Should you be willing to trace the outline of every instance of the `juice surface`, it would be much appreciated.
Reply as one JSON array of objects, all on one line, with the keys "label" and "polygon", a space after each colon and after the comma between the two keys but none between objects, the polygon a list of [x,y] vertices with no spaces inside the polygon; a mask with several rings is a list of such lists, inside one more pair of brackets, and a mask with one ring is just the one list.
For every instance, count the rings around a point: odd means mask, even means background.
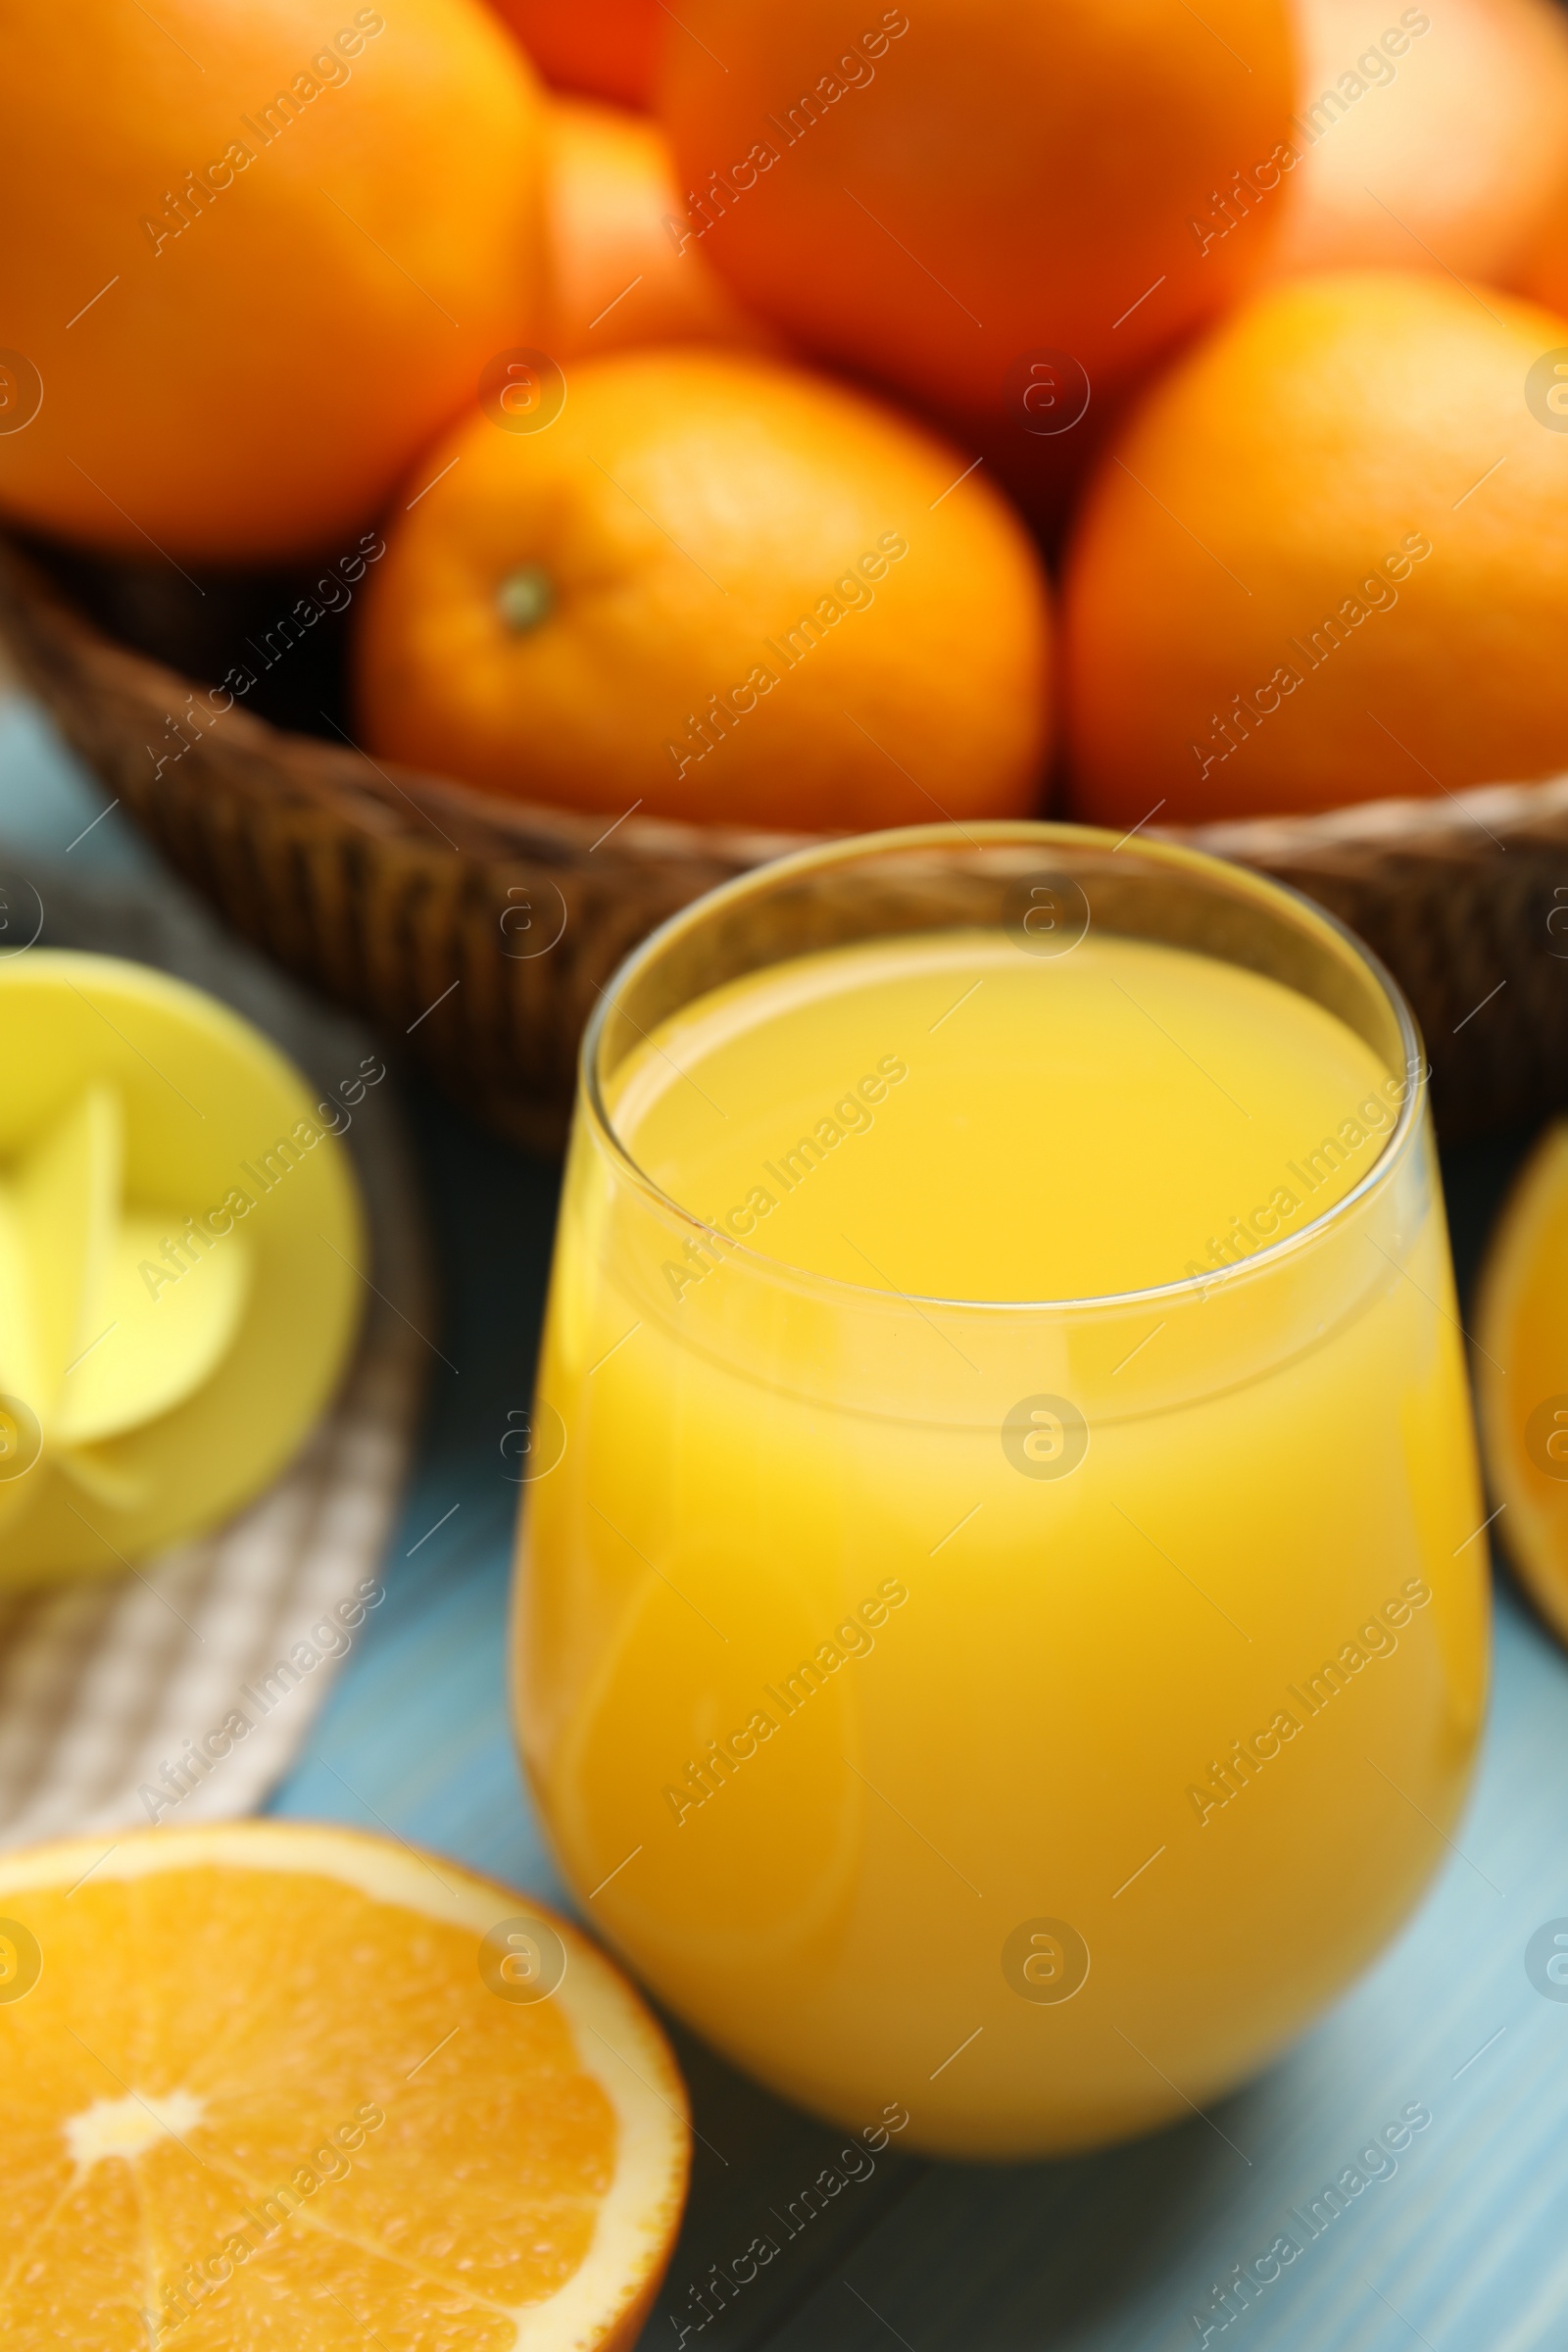
[{"label": "juice surface", "polygon": [[[611,1087],[613,1125],[632,1157],[672,1199],[753,1250],[816,1272],[931,1297],[998,1300],[1085,1298],[1176,1281],[1221,1239],[1232,1258],[1318,1214],[1371,1167],[1402,1095],[1372,1050],[1333,1015],[1266,976],[1163,945],[1091,935],[1061,958],[1022,955],[1008,937],[975,932],[894,940],[802,958],[712,993],[637,1050]],[[1263,1234],[1246,1222],[1261,1207]]]},{"label": "juice surface", "polygon": [[[542,1810],[590,1913],[671,2007],[775,2087],[858,2129],[902,2102],[910,2145],[1003,2156],[1094,2143],[1202,2106],[1278,2049],[1380,1947],[1446,1850],[1481,1723],[1485,1685],[1484,1543],[1444,1224],[1423,1123],[1388,1176],[1301,1248],[1272,1254],[1378,1164],[1406,1084],[1336,1018],[1264,977],[1181,951],[1093,934],[1066,957],[1028,957],[1008,937],[952,931],[828,952],[731,984],[668,1022],[612,1076],[610,1112],[632,1160],[702,1226],[653,1200],[582,1118],[573,1144],[540,1377],[540,1419],[556,1433],[526,1493],[516,1644],[520,1737]],[[953,1301],[1105,1298],[1066,1311]],[[1215,1284],[1116,1298],[1199,1271]]]}]

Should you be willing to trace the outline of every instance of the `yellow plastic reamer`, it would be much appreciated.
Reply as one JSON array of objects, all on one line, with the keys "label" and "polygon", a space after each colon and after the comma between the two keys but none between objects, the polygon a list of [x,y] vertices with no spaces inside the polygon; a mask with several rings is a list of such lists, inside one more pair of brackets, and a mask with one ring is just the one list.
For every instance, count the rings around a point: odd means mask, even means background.
[{"label": "yellow plastic reamer", "polygon": [[255,1028],[198,990],[144,966],[91,955],[33,950],[0,964],[0,1586],[109,1572],[220,1521],[266,1487],[286,1463],[334,1390],[355,1333],[363,1295],[364,1222],[335,1102],[318,1102],[302,1076]]}]

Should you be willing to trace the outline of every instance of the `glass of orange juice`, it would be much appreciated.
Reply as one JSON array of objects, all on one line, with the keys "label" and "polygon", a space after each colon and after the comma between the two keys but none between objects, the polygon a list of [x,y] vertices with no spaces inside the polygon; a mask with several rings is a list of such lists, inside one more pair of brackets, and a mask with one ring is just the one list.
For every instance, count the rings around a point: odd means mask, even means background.
[{"label": "glass of orange juice", "polygon": [[1419,1038],[1388,974],[1325,912],[1259,877],[1184,850],[1050,825],[907,830],[812,850],[732,882],[672,919],[622,965],[588,1030],[532,1430],[515,1622],[517,1719],[531,1784],[583,1910],[670,2007],[770,2086],[854,2129],[906,2108],[910,2143],[951,2155],[1019,2156],[1112,2140],[1206,2104],[1267,2060],[1379,1949],[1439,1863],[1465,1793],[1485,1705],[1487,1632],[1483,1517]]}]

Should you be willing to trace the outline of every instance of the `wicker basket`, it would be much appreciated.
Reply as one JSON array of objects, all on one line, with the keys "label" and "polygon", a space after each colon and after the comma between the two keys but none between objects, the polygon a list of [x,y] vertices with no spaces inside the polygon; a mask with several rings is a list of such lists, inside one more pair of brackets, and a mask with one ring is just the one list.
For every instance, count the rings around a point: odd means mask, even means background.
[{"label": "wicker basket", "polygon": [[[486,796],[451,782],[376,765],[352,748],[277,728],[235,706],[210,726],[177,729],[191,681],[107,637],[17,548],[0,540],[0,633],[21,675],[74,747],[157,845],[236,929],[298,974],[385,1026],[453,1100],[510,1138],[539,1152],[559,1150],[569,1111],[577,1043],[598,992],[626,950],[674,909],[734,873],[800,844],[800,838],[627,819],[617,824]],[[1428,1042],[1440,1127],[1448,1138],[1508,1125],[1568,1101],[1568,776],[1533,786],[1494,786],[1432,802],[1383,802],[1316,817],[1243,822],[1168,834],[1293,883],[1340,915],[1383,957],[1404,987]]]}]

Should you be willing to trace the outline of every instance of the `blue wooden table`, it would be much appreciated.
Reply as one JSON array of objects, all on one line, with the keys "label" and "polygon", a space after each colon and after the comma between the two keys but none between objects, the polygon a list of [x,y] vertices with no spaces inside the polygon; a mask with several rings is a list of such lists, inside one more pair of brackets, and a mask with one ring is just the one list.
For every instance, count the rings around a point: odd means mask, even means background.
[{"label": "blue wooden table", "polygon": [[[1484,1771],[1449,1862],[1418,1915],[1369,1977],[1281,2064],[1218,2110],[1143,2143],[1085,2159],[996,2169],[931,2164],[889,2151],[853,2179],[836,2163],[842,2136],[782,2106],[677,2031],[700,2134],[690,2212],[646,2343],[808,2352],[1160,2352],[1206,2344],[1234,2352],[1556,2352],[1568,2343],[1568,1997],[1525,1958],[1539,1930],[1568,1918],[1568,1665],[1502,1578],[1498,1578],[1496,1681]],[[505,1625],[516,1489],[501,1445],[511,1411],[527,1403],[553,1227],[557,1181],[416,1087],[407,1096],[444,1300],[422,1444],[385,1573],[387,1599],[354,1652],[274,1809],[389,1828],[562,1904],[566,1902],[517,1773],[505,1697]],[[0,717],[0,840],[38,827],[48,786],[51,837],[99,807],[16,710]],[[1468,1279],[1524,1137],[1450,1153],[1446,1170],[1462,1281]],[[780,2244],[778,2258],[721,2297],[713,2282],[761,2231]],[[777,2220],[828,2167],[844,2185],[792,2236]],[[1357,2163],[1374,2134],[1412,2110],[1428,2117],[1396,2155]],[[1288,2265],[1268,2252],[1286,2230],[1302,2245]]]}]

